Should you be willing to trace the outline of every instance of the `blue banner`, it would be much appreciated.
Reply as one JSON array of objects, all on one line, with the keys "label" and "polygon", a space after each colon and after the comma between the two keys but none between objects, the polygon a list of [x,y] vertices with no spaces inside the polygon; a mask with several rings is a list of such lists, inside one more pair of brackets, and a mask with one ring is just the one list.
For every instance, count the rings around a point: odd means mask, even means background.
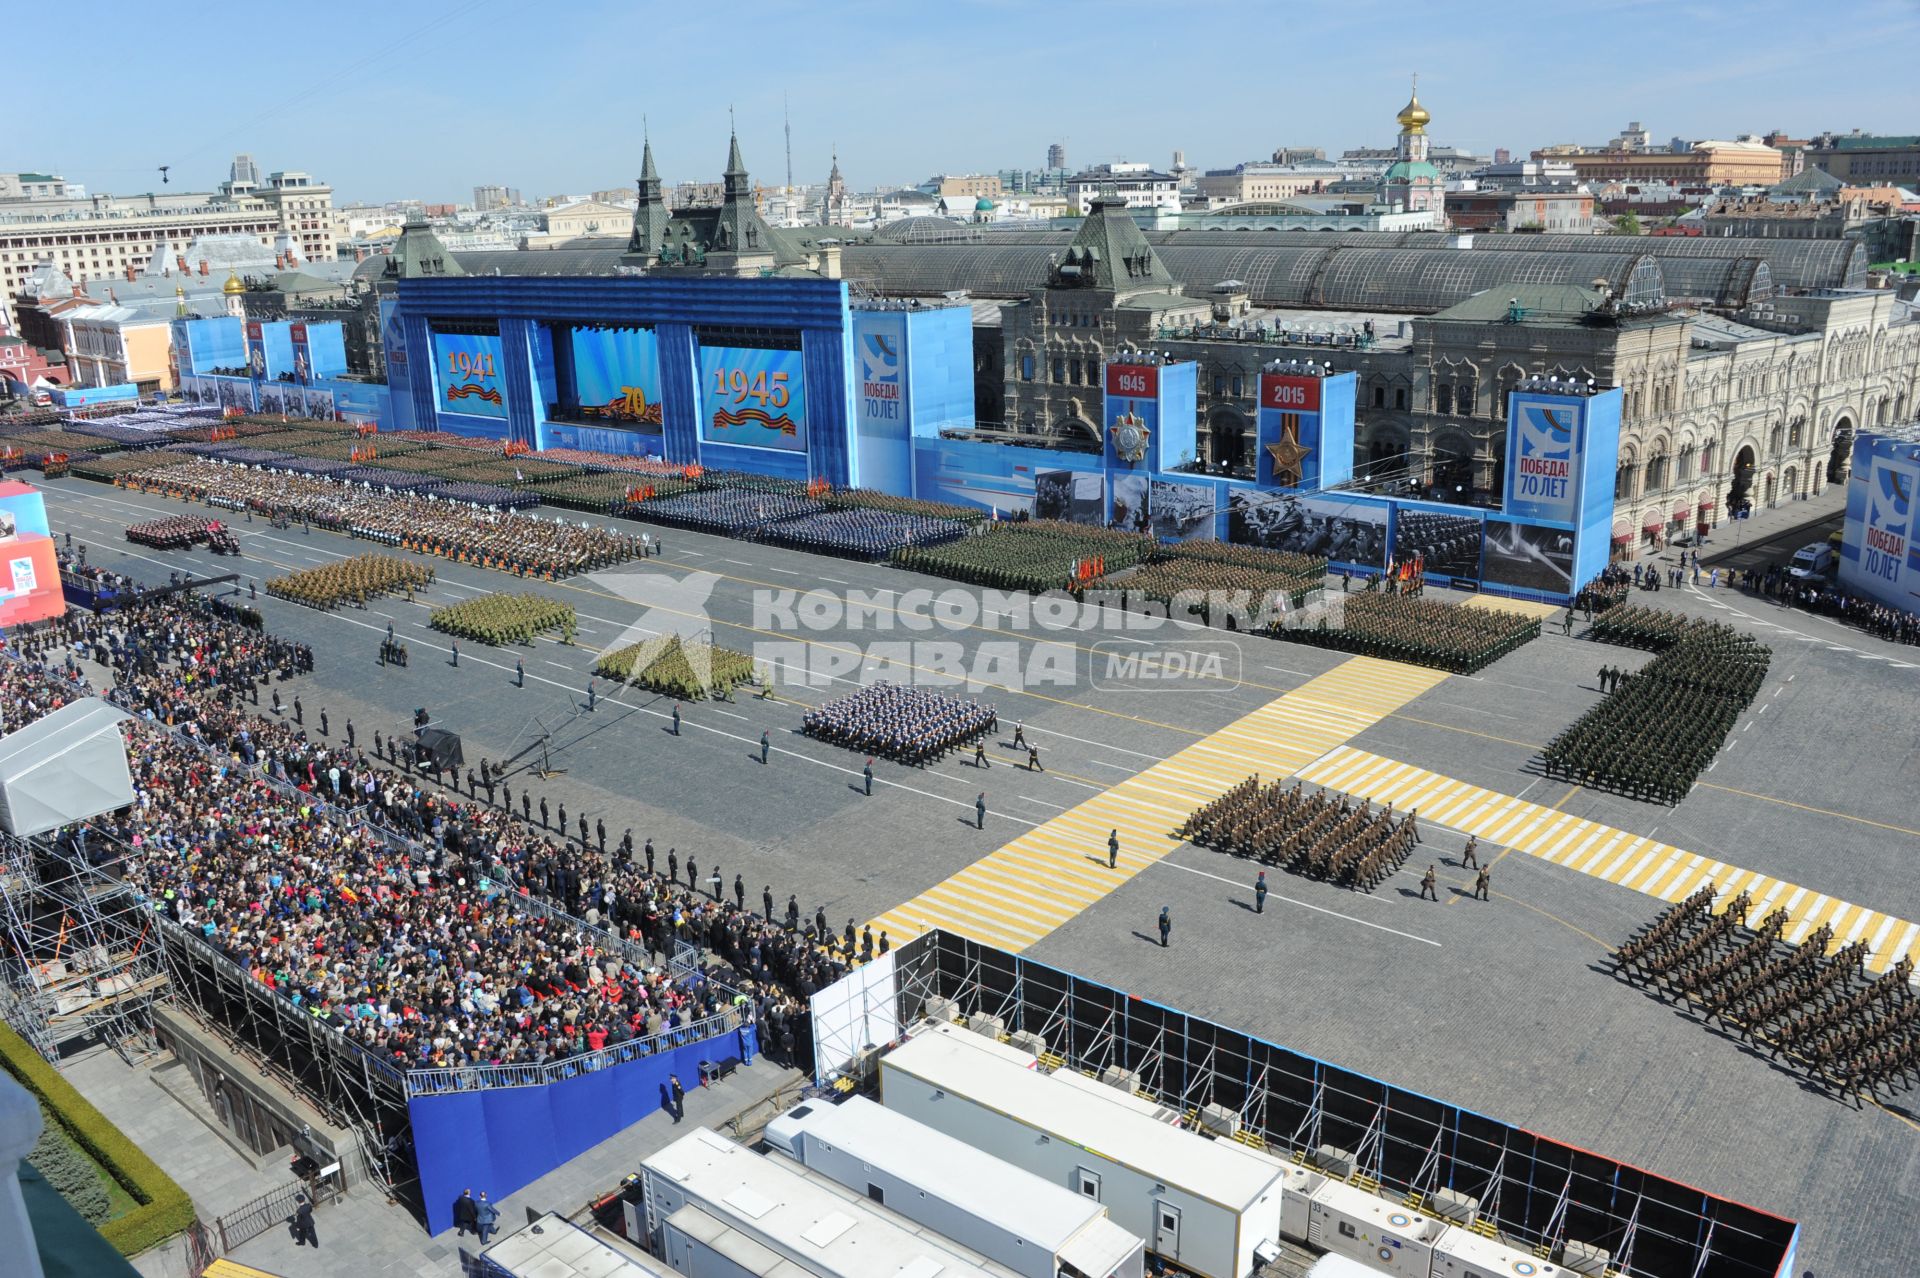
[{"label": "blue banner", "polygon": [[295,382],[303,386],[308,385],[313,379],[313,366],[307,326],[304,322],[295,321],[290,326],[289,332],[293,350],[293,370]]},{"label": "blue banner", "polygon": [[799,452],[806,449],[806,408],[801,351],[704,347],[699,350],[701,389],[701,437],[704,442]]},{"label": "blue banner", "polygon": [[1920,598],[1920,543],[1914,535],[1920,521],[1920,446],[1883,436],[1863,435],[1855,441],[1852,474],[1848,482],[1843,544],[1838,567],[1839,583],[1847,589],[1902,609],[1913,609]]},{"label": "blue banner", "polygon": [[261,321],[250,320],[245,322],[245,344],[248,375],[252,384],[252,398],[256,404],[261,403],[261,387],[267,376],[267,358]]},{"label": "blue banner", "polygon": [[448,334],[435,332],[433,339],[438,405],[441,412],[506,419],[502,369],[502,344],[498,335]]},{"label": "blue banner", "polygon": [[1581,456],[1581,410],[1578,404],[1559,397],[1514,396],[1511,433],[1508,443],[1504,513],[1528,522],[1573,524],[1577,521]]},{"label": "blue banner", "polygon": [[575,386],[582,415],[626,427],[659,430],[663,424],[658,346],[655,330],[644,328],[614,330],[575,328],[571,332]]},{"label": "blue banner", "polygon": [[856,400],[856,420],[862,429],[877,433],[905,432],[907,424],[907,317],[904,313],[863,311],[855,313],[855,342],[859,376]]},{"label": "blue banner", "polygon": [[452,1205],[465,1189],[484,1191],[495,1203],[650,1115],[662,1113],[671,1076],[677,1076],[689,1092],[700,1084],[699,1062],[733,1056],[749,1062],[757,1049],[754,1027],[748,1026],[691,1045],[586,1072],[560,1082],[538,1085],[413,1096],[409,1104],[421,1190],[430,1232],[438,1235],[452,1225]]}]

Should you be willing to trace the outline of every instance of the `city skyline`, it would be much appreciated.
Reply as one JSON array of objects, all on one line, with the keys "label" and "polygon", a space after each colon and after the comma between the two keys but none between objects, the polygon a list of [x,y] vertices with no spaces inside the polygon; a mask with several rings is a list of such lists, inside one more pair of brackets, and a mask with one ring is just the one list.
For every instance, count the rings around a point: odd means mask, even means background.
[{"label": "city skyline", "polygon": [[[401,199],[467,203],[475,186],[496,182],[547,195],[627,186],[637,171],[644,118],[667,182],[715,180],[723,164],[730,116],[755,179],[777,185],[786,176],[783,101],[792,118],[794,181],[824,182],[834,151],[852,188],[916,183],[935,173],[1042,167],[1049,144],[1065,141],[1073,168],[1126,158],[1165,166],[1176,148],[1203,169],[1265,158],[1277,146],[1387,146],[1416,72],[1436,143],[1479,153],[1608,140],[1637,119],[1658,143],[1770,130],[1899,132],[1906,124],[1875,76],[1808,78],[1802,68],[1865,59],[1920,31],[1920,12],[1899,0],[1868,4],[1845,30],[1780,40],[1800,12],[1782,3],[1745,6],[1736,22],[1715,6],[1612,0],[1541,23],[1537,11],[1501,4],[1464,19],[1439,9],[1363,3],[1325,12],[1242,8],[1181,13],[1177,47],[1161,37],[1163,7],[1061,3],[1034,12],[991,0],[903,18],[901,7],[848,3],[831,22],[789,5],[747,5],[731,28],[761,37],[715,63],[696,54],[718,42],[705,15],[641,12],[603,0],[562,5],[562,18],[502,39],[512,12],[497,0],[459,0],[406,9],[379,47],[351,46],[320,80],[289,79],[272,97],[249,96],[258,79],[187,75],[166,91],[175,124],[156,131],[125,128],[125,95],[109,84],[75,95],[41,62],[18,73],[26,102],[61,100],[58,134],[23,135],[6,167],[57,172],[97,193],[160,190],[158,166],[170,165],[173,189],[210,190],[236,152],[250,152],[265,169],[305,169],[334,186],[336,203]],[[244,70],[259,48],[243,7],[215,3],[186,60]],[[135,6],[115,0],[95,31],[100,66],[150,65],[154,55]],[[22,14],[24,47],[59,44],[58,18],[38,10]],[[1273,47],[1270,66],[1224,67],[1217,50]],[[1089,32],[1110,55],[1117,77],[1079,70]],[[1574,48],[1582,65],[1571,75],[1540,73],[1565,61]],[[862,57],[850,56],[849,29],[861,30]],[[597,76],[584,57],[618,72]],[[1125,51],[1136,36],[1151,55]],[[1376,36],[1390,22],[1391,49]],[[606,52],[639,46],[632,59]]]}]

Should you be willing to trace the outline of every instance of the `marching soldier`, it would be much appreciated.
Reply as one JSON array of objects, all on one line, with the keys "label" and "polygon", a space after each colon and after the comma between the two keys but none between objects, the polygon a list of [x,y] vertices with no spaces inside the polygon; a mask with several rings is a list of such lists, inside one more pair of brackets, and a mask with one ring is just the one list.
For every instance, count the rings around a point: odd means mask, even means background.
[{"label": "marching soldier", "polygon": [[1480,867],[1476,876],[1474,894],[1477,899],[1490,900],[1490,867]]},{"label": "marching soldier", "polygon": [[1420,898],[1438,901],[1436,885],[1437,881],[1435,867],[1430,864],[1421,880],[1420,887]]},{"label": "marching soldier", "polygon": [[1479,864],[1477,857],[1477,836],[1470,835],[1462,855],[1462,868],[1478,868]]}]

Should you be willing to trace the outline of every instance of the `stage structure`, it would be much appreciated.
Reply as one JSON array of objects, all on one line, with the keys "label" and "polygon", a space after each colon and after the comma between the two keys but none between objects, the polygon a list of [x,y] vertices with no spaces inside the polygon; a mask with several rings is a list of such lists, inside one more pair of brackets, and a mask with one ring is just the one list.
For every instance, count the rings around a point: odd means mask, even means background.
[{"label": "stage structure", "polygon": [[1854,439],[1852,469],[1849,477],[1838,576],[1841,588],[1906,612],[1920,611],[1920,544],[1916,544],[1920,512],[1920,441],[1907,437],[1865,432]]},{"label": "stage structure", "polygon": [[132,803],[133,794],[125,744],[117,726],[132,716],[98,697],[87,697],[72,701],[27,725],[15,727],[0,739],[0,829],[17,836],[40,835]]},{"label": "stage structure", "polygon": [[946,931],[935,930],[898,947],[880,962],[857,970],[811,999],[819,1085],[873,1076],[879,1058],[920,1019],[963,1019],[967,1026],[1033,1053],[1045,1068],[1076,1070],[1154,1102],[1170,1113],[1282,1161],[1310,1161],[1330,1146],[1345,1156],[1348,1181],[1399,1206],[1474,1200],[1473,1229],[1544,1258],[1578,1242],[1610,1253],[1609,1269],[1642,1278],[1792,1278],[1799,1230],[1796,1223],[1192,1015]]},{"label": "stage structure", "polygon": [[147,1011],[167,987],[164,931],[146,902],[116,877],[111,868],[93,869],[85,860],[104,851],[100,840],[30,838],[0,833],[0,930],[4,930],[7,952],[0,973],[0,1014],[49,1061],[57,1061],[70,1045],[84,1040],[104,1042],[131,1063],[152,1052]]},{"label": "stage structure", "polygon": [[246,320],[224,316],[200,319],[174,319],[171,332],[177,394],[190,403],[248,413],[282,414],[290,417],[374,423],[388,429],[406,429],[411,424],[394,418],[387,385],[348,377],[343,326],[332,322]]},{"label": "stage structure", "polygon": [[[988,509],[1001,518],[1040,517],[1137,530],[1168,540],[1219,539],[1327,557],[1335,570],[1372,576],[1418,561],[1431,581],[1552,602],[1566,602],[1607,563],[1621,397],[1619,390],[1545,379],[1523,382],[1509,398],[1503,486],[1494,508],[1419,502],[1354,476],[1357,377],[1302,358],[1275,361],[1260,373],[1254,476],[1215,474],[1197,460],[1197,365],[1139,349],[1084,371],[1086,394],[1050,438],[975,429],[971,307],[963,298],[920,302],[853,300],[844,281],[797,275],[755,278],[637,273],[611,276],[477,275],[402,279],[385,322],[390,344],[408,357],[390,362],[394,411],[424,427],[536,449],[557,446],[657,457],[671,464],[885,492]],[[1069,373],[1020,354],[1020,378],[1060,382]]]}]

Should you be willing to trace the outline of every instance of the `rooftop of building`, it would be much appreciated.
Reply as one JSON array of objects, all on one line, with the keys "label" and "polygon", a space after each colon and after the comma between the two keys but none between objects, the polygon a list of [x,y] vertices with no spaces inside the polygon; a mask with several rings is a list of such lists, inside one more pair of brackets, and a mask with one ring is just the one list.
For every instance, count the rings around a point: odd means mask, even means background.
[{"label": "rooftop of building", "polygon": [[1610,322],[1616,317],[1609,307],[1613,292],[1607,287],[1560,284],[1512,284],[1479,292],[1428,317],[1430,322],[1480,324],[1523,323],[1531,327],[1586,327],[1603,320]]},{"label": "rooftop of building", "polygon": [[1886,135],[1851,134],[1833,137],[1827,146],[1818,141],[1811,144],[1814,149],[1850,150],[1908,148],[1920,146],[1920,135]]},{"label": "rooftop of building", "polygon": [[854,1199],[844,1190],[792,1163],[763,1156],[702,1127],[643,1161],[645,1172],[676,1184],[692,1206],[730,1212],[729,1219],[715,1221],[743,1232],[751,1231],[782,1248],[804,1248],[822,1272],[844,1275],[946,1272],[1008,1278],[1012,1272],[892,1213]]},{"label": "rooftop of building", "polygon": [[1107,1159],[1235,1211],[1245,1210],[1269,1194],[1277,1196],[1282,1164],[1229,1141],[1214,1141],[1174,1126],[1125,1102],[1133,1098],[1108,1088],[1082,1088],[1034,1069],[1032,1059],[978,1034],[943,1023],[917,1034],[881,1057],[881,1067],[949,1091],[1013,1121],[1037,1124],[1043,1113],[1049,1134],[1099,1152]]},{"label": "rooftop of building", "polygon": [[1178,180],[1174,175],[1153,169],[1146,170],[1114,172],[1102,169],[1094,169],[1077,172],[1066,179],[1070,184],[1089,184],[1135,182],[1174,182]]}]

